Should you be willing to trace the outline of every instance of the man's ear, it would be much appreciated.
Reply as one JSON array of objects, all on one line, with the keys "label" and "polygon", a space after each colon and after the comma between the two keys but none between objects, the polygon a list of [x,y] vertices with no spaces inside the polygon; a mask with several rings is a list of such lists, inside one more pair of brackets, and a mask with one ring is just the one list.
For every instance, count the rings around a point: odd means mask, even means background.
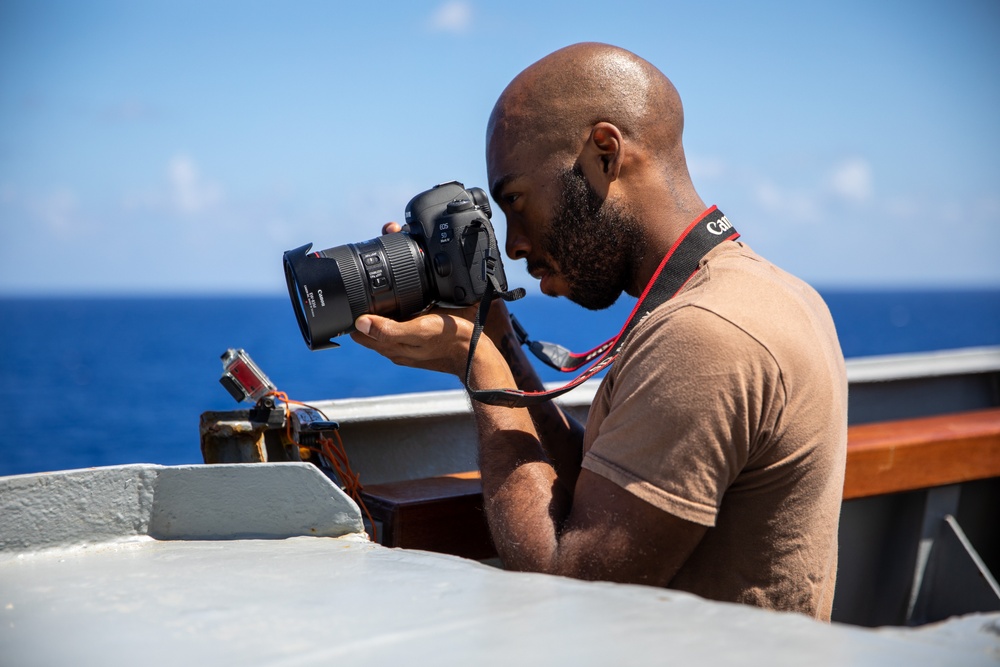
[{"label": "man's ear", "polygon": [[619,178],[624,157],[624,143],[623,136],[619,128],[611,123],[603,121],[593,126],[579,158],[579,163],[584,174],[596,192],[606,198],[611,184]]}]

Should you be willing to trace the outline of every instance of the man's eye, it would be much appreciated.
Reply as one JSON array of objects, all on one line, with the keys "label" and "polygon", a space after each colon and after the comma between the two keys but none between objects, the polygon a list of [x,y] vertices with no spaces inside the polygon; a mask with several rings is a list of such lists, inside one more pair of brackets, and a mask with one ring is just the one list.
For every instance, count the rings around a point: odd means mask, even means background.
[{"label": "man's eye", "polygon": [[511,205],[519,199],[520,195],[516,193],[508,194],[503,195],[503,199],[506,204]]}]

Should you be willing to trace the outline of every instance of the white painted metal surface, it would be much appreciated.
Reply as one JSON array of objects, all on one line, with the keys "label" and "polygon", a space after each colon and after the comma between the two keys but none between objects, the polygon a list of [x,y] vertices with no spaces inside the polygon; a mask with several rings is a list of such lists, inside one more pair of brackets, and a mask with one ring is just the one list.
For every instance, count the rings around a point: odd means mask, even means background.
[{"label": "white painted metal surface", "polygon": [[867,382],[881,382],[895,380],[1000,371],[1000,347],[978,347],[922,353],[864,357],[846,360],[848,379],[850,383]]},{"label": "white painted metal surface", "polygon": [[243,537],[283,538],[302,535],[335,537],[364,530],[357,505],[315,467],[305,463],[286,463],[261,466],[232,465],[192,465],[171,467],[143,464],[13,476],[0,479],[0,554],[27,553],[44,548],[94,544],[147,536],[163,539],[231,539]]},{"label": "white painted metal surface", "polygon": [[[340,424],[345,447],[355,470],[359,472],[364,483],[372,484],[428,477],[477,469],[475,428],[468,397],[463,390],[404,394],[367,398],[310,401]],[[986,407],[976,402],[983,398],[976,392],[987,391],[972,380],[966,385],[935,386],[924,391],[911,388],[896,393],[887,387],[896,381],[932,382],[937,379],[960,376],[976,377],[1000,371],[1000,346],[926,353],[852,359],[846,363],[853,398],[849,412],[856,416],[855,422],[914,417],[925,413],[921,405],[932,404],[944,410],[955,411]],[[583,422],[600,381],[590,380],[556,401]],[[950,392],[951,402],[946,404],[941,392]]]},{"label": "white painted metal surface", "polygon": [[[357,512],[325,478],[296,463],[235,466],[130,466],[0,479],[0,663],[7,665],[253,665],[516,664],[885,665],[987,665],[1000,663],[1000,615],[977,615],[918,630],[891,629],[878,631],[819,623],[795,614],[778,614],[655,588],[577,581],[544,575],[509,573],[455,557],[379,547],[355,533]],[[258,532],[277,539],[235,539]],[[347,519],[321,523],[331,512]],[[290,530],[274,531],[289,517]]]},{"label": "white painted metal surface", "polygon": [[[873,382],[1000,371],[1000,347],[980,347],[920,353],[851,358],[846,361],[848,379],[850,383]],[[415,393],[354,399],[320,400],[311,403],[333,415],[343,424],[355,424],[424,418],[443,418],[472,413],[465,390],[457,390]],[[589,407],[600,384],[600,379],[585,382],[556,401],[569,409]],[[548,383],[546,387],[557,388],[559,383]]]}]

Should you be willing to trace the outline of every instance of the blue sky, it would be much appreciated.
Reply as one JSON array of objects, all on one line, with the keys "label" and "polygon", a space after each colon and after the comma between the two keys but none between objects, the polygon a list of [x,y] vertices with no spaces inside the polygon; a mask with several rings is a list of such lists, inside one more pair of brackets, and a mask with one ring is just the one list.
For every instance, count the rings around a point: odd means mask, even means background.
[{"label": "blue sky", "polygon": [[[553,50],[576,41],[605,41],[631,49],[665,71],[681,92],[687,115],[685,146],[701,198],[720,205],[755,250],[820,287],[1000,286],[1000,2],[626,2],[370,2],[67,2],[3,0],[0,4],[0,294],[279,293],[284,289],[280,254],[309,241],[322,248],[373,237],[386,220],[399,219],[409,197],[436,183],[454,179],[485,187],[484,127],[496,96],[518,71]],[[519,265],[507,269],[513,284],[534,285]]]}]

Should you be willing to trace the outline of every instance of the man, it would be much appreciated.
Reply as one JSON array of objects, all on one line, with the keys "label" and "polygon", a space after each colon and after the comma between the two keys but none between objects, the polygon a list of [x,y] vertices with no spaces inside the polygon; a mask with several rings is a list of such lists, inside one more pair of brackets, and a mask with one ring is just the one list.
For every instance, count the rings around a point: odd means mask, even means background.
[{"label": "man", "polygon": [[[667,586],[708,597],[829,618],[837,563],[837,532],[846,445],[846,382],[843,361],[830,315],[815,291],[734,241],[725,241],[707,253],[684,288],[635,327],[599,389],[584,430],[552,405],[513,409],[474,402],[486,515],[504,566],[584,578]],[[601,44],[577,44],[551,54],[517,76],[498,99],[487,128],[487,163],[491,192],[507,219],[506,253],[525,261],[546,295],[567,297],[589,308],[606,308],[624,291],[637,297],[685,229],[707,211],[689,177],[681,140],[683,117],[680,100],[670,81],[652,65],[627,51]],[[354,340],[400,363],[464,376],[472,329],[471,313],[436,312],[400,323],[367,314],[357,319]],[[496,303],[472,364],[472,386],[479,389],[509,387],[536,390],[541,386],[516,341],[501,303]]]}]

